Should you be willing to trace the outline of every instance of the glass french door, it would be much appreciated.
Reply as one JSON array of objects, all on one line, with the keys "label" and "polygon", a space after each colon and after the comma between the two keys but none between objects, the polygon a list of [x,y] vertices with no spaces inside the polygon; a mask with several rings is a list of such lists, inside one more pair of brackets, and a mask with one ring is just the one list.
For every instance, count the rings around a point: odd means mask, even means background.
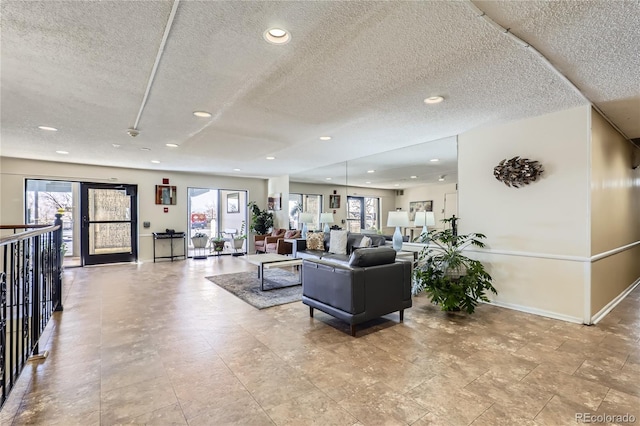
[{"label": "glass french door", "polygon": [[137,185],[128,185],[81,183],[81,215],[82,219],[81,238],[82,265],[91,265],[121,262],[128,262],[137,261]]}]

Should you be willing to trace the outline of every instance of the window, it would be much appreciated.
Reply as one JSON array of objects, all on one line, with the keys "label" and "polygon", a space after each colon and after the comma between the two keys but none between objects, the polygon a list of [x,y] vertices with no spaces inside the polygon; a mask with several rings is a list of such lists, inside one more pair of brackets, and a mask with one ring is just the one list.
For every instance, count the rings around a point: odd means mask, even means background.
[{"label": "window", "polygon": [[372,230],[372,229],[379,230],[380,228],[379,219],[380,203],[379,198],[367,197],[363,197],[347,196],[347,226],[349,231],[359,233],[361,229]]},{"label": "window", "polygon": [[312,213],[314,218],[314,222],[306,225],[309,230],[317,230],[321,229],[320,222],[320,214],[322,211],[323,195],[309,194],[289,193],[289,220],[291,229],[301,229],[302,225],[298,220],[298,212],[305,212]]}]

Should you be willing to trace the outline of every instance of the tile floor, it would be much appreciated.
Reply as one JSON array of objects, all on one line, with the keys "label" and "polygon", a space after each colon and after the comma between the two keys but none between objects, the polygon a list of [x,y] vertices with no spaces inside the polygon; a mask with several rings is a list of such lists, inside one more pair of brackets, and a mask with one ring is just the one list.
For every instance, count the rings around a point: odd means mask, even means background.
[{"label": "tile floor", "polygon": [[586,327],[482,304],[473,316],[443,313],[418,296],[401,325],[395,313],[359,328],[357,339],[350,336],[346,325],[318,311],[311,320],[306,305],[295,303],[259,311],[209,282],[204,276],[242,271],[252,267],[238,258],[222,258],[67,269],[65,273],[65,309],[48,326],[41,345],[50,351],[48,360],[29,363],[0,414],[1,425],[114,425],[118,424],[203,425],[551,425],[576,424],[576,413],[633,415],[640,423],[640,287],[597,326]]}]

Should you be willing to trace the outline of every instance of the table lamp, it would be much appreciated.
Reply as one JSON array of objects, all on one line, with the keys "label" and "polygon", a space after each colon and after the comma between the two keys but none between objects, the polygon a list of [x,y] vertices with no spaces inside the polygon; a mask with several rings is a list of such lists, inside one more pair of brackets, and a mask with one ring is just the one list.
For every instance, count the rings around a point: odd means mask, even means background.
[{"label": "table lamp", "polygon": [[428,232],[428,226],[435,226],[435,217],[433,212],[423,211],[419,211],[415,213],[415,219],[414,226],[423,226],[420,236],[421,241]]},{"label": "table lamp", "polygon": [[299,215],[299,221],[303,224],[301,236],[306,239],[308,230],[307,225],[309,223],[313,223],[313,214],[311,213],[305,212],[301,212]]},{"label": "table lamp", "polygon": [[387,227],[395,227],[395,231],[393,235],[393,246],[394,250],[399,251],[402,249],[403,241],[402,235],[399,227],[405,227],[409,226],[409,217],[407,212],[403,211],[392,211],[388,213]]},{"label": "table lamp", "polygon": [[324,225],[323,232],[327,233],[331,231],[329,225],[330,223],[334,223],[334,217],[332,213],[321,213],[320,222],[325,224]]}]

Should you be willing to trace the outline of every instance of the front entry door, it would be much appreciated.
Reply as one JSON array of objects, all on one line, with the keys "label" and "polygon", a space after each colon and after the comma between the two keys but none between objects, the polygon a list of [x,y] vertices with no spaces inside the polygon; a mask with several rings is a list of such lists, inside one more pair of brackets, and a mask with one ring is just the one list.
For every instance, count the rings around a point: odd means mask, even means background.
[{"label": "front entry door", "polygon": [[137,185],[128,185],[81,183],[81,215],[82,219],[81,240],[82,265],[91,265],[120,262],[128,262],[137,261]]}]

